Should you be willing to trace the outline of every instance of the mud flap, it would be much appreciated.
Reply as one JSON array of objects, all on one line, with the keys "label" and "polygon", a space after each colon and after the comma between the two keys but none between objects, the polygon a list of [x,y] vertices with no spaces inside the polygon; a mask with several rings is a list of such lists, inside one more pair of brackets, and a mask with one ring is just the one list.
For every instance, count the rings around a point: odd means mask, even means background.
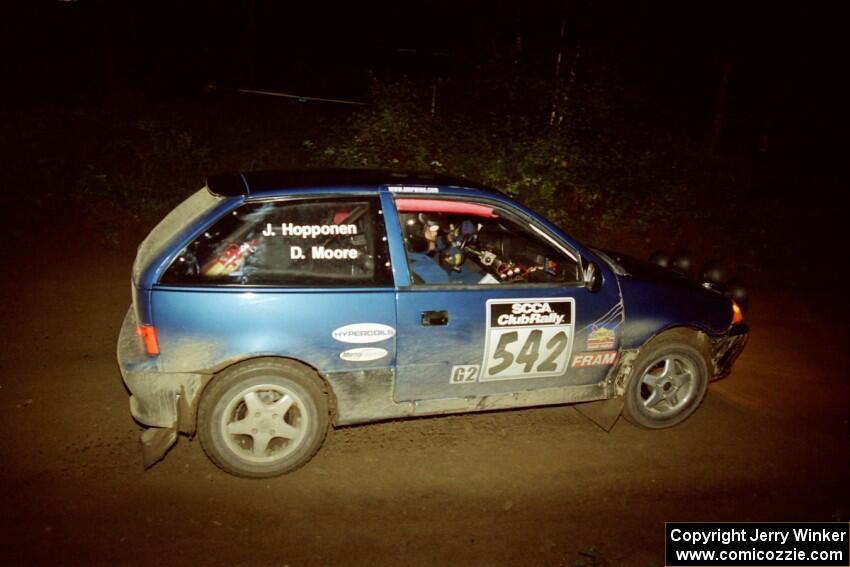
[{"label": "mud flap", "polygon": [[144,468],[147,469],[162,459],[169,450],[177,441],[177,429],[173,427],[171,428],[150,428],[145,430],[141,435],[141,440]]},{"label": "mud flap", "polygon": [[195,434],[196,426],[195,413],[187,400],[185,388],[182,384],[177,399],[177,430],[181,433],[191,436]]},{"label": "mud flap", "polygon": [[607,432],[611,430],[622,412],[624,405],[624,399],[619,396],[610,399],[578,404],[574,406],[581,414],[592,421]]}]

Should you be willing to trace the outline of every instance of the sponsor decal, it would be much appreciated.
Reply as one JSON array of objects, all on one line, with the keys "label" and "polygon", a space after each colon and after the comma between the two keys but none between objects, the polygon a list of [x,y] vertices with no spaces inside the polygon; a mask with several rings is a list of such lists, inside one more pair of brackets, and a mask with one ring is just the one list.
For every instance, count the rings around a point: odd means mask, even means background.
[{"label": "sponsor decal", "polygon": [[395,335],[395,329],[387,325],[376,323],[357,323],[346,325],[333,330],[331,334],[334,339],[341,342],[355,344],[361,344],[379,342],[391,338]]},{"label": "sponsor decal", "polygon": [[532,325],[536,326],[547,325],[560,325],[565,322],[571,324],[571,308],[569,303],[553,301],[528,301],[503,304],[496,304],[492,306],[491,312],[494,317],[493,323],[495,327],[511,327]]},{"label": "sponsor decal", "polygon": [[488,300],[486,304],[486,334],[484,360],[478,377],[478,381],[487,381],[564,375],[566,370],[574,335],[574,319],[575,305],[573,298],[533,298],[529,299],[510,299]]},{"label": "sponsor decal", "polygon": [[390,192],[395,193],[424,193],[428,194],[439,193],[440,191],[438,187],[407,186],[389,186],[388,188]]},{"label": "sponsor decal", "polygon": [[339,355],[341,359],[352,362],[367,362],[382,359],[388,355],[388,351],[382,348],[374,347],[360,347],[358,348],[350,349],[343,352]]},{"label": "sponsor decal", "polygon": [[571,368],[580,368],[600,366],[607,366],[612,365],[616,362],[618,355],[618,351],[608,351],[606,352],[599,352],[581,353],[574,355],[572,359]]},{"label": "sponsor decal", "polygon": [[616,331],[617,323],[605,323],[603,324],[593,324],[588,327],[588,333],[586,345],[586,350],[608,350],[613,349],[616,345]]}]

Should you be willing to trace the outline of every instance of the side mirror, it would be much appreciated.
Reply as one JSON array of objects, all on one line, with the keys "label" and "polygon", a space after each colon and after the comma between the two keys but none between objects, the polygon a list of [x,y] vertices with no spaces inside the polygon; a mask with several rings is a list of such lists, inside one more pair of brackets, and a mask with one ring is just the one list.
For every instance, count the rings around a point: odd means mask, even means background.
[{"label": "side mirror", "polygon": [[602,275],[597,265],[589,261],[584,270],[584,284],[586,289],[590,292],[596,292],[600,289],[602,282]]}]

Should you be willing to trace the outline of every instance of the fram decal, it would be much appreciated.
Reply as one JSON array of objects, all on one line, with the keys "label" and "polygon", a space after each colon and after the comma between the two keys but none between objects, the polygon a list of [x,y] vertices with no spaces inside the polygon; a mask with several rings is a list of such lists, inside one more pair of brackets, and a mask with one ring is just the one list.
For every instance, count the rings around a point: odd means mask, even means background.
[{"label": "fram decal", "polygon": [[358,348],[350,349],[343,352],[339,355],[341,359],[352,362],[367,362],[382,359],[388,355],[388,351],[382,348],[374,347],[360,347]]},{"label": "fram decal", "polygon": [[603,352],[581,353],[574,355],[572,359],[571,368],[579,368],[599,366],[607,366],[612,365],[616,362],[618,354],[617,351],[609,351]]},{"label": "fram decal", "polygon": [[616,327],[619,325],[615,323],[606,323],[602,324],[592,324],[588,329],[588,333],[586,345],[587,350],[609,350],[615,347],[616,343]]},{"label": "fram decal", "polygon": [[357,323],[346,325],[333,330],[331,334],[334,339],[341,342],[355,344],[361,344],[379,342],[391,338],[395,335],[395,329],[387,325],[376,323]]}]

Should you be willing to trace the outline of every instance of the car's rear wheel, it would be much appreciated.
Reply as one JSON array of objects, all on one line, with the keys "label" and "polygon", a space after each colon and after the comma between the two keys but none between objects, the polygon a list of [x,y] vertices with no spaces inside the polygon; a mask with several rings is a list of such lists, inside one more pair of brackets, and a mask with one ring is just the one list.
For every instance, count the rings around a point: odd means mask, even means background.
[{"label": "car's rear wheel", "polygon": [[702,354],[693,346],[680,342],[676,339],[661,339],[648,345],[636,360],[625,392],[624,415],[629,421],[644,428],[657,429],[676,425],[688,418],[701,404],[706,394],[708,382],[708,367]]},{"label": "car's rear wheel", "polygon": [[323,443],[329,424],[327,400],[319,378],[311,369],[290,360],[267,358],[252,361],[229,368],[216,377],[205,392],[200,404],[198,417],[200,442],[210,459],[223,470],[239,476],[261,478],[279,475],[299,467],[311,459]]}]

